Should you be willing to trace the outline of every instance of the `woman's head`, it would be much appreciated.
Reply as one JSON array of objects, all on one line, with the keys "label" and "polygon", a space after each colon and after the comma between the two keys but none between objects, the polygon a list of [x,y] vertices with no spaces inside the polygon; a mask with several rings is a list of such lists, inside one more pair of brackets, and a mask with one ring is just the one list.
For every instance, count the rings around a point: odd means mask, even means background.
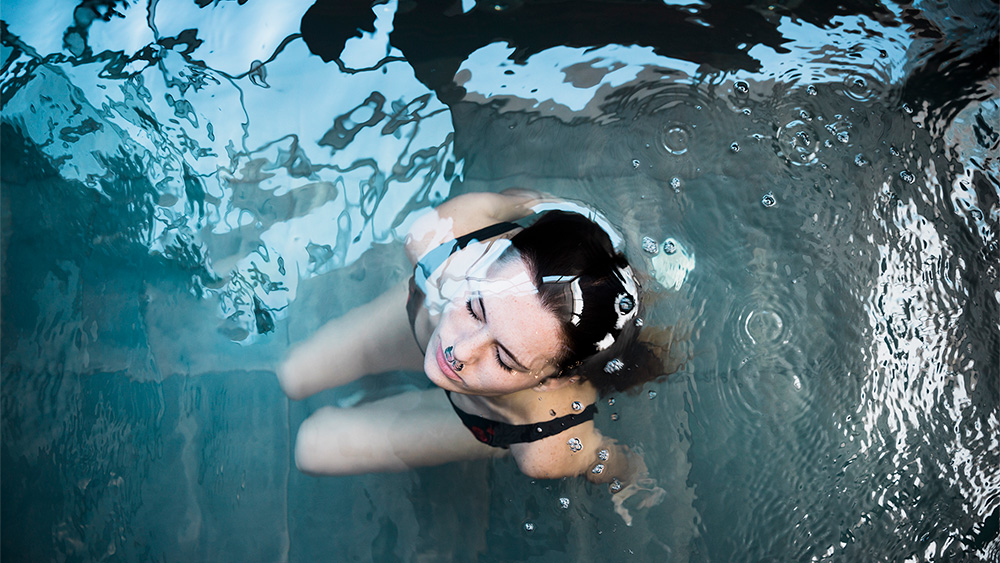
[{"label": "woman's head", "polygon": [[542,303],[560,321],[565,353],[556,361],[561,376],[580,375],[592,383],[602,393],[625,390],[656,376],[655,359],[646,347],[636,341],[642,323],[640,288],[624,255],[614,249],[607,233],[595,223],[580,214],[552,211],[539,218],[537,222],[516,234],[511,240],[511,249],[500,258],[501,262],[520,257],[530,272]]}]

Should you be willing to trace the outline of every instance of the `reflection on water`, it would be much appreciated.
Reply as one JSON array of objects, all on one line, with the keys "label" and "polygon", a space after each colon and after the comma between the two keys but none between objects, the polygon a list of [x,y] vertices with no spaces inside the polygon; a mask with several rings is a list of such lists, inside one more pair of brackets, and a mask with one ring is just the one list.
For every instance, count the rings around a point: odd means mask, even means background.
[{"label": "reflection on water", "polygon": [[[24,3],[4,7],[0,91],[3,107],[3,555],[18,559],[180,558],[313,560],[337,552],[349,559],[536,558],[609,559],[625,553],[656,561],[978,561],[998,558],[998,459],[1000,148],[996,9],[988,3],[889,5],[804,3],[793,9],[754,3],[618,4],[475,3],[319,2],[261,3],[153,2],[58,7]],[[683,373],[634,397],[616,396],[598,417],[609,432],[641,447],[669,499],[623,527],[602,492],[573,481],[530,483],[508,462],[443,467],[404,475],[315,480],[290,470],[288,429],[309,409],[285,403],[270,373],[289,343],[405,274],[395,244],[416,212],[458,191],[531,187],[594,203],[625,231],[634,261],[644,264],[659,295],[649,319],[690,331],[692,358]],[[378,393],[398,383],[390,377],[351,393]],[[269,533],[233,546],[258,526]]]}]

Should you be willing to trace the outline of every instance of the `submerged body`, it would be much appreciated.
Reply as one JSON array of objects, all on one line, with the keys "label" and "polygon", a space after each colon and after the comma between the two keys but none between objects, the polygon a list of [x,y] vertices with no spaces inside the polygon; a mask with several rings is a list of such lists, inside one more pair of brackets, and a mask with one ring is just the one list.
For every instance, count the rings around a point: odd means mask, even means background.
[{"label": "submerged body", "polygon": [[[533,192],[511,191],[500,194],[469,194],[452,199],[416,221],[406,240],[406,253],[416,268],[415,279],[398,285],[380,297],[325,325],[308,341],[295,348],[279,370],[279,380],[288,397],[296,399],[376,373],[394,370],[422,370],[439,389],[406,393],[347,409],[326,407],[313,414],[300,427],[295,448],[296,463],[304,472],[335,475],[404,470],[454,461],[512,455],[521,471],[535,479],[584,475],[592,482],[609,483],[618,503],[641,489],[651,493],[645,503],[657,502],[663,490],[650,488],[642,458],[602,435],[592,420],[599,389],[585,374],[576,374],[565,365],[572,353],[567,332],[572,326],[559,317],[536,287],[537,267],[511,251],[511,241],[523,228],[508,222],[524,218],[558,201]],[[638,294],[626,295],[614,335],[623,334],[621,326],[635,317]],[[584,303],[575,281],[572,322],[578,326]],[[595,350],[602,351],[610,344],[598,342]]]}]

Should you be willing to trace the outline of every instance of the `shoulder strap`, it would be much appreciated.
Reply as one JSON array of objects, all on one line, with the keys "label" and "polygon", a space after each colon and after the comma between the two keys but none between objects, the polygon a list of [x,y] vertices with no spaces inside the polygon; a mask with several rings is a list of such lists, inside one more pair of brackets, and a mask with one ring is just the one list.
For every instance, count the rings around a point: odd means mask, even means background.
[{"label": "shoulder strap", "polygon": [[451,397],[451,392],[446,390],[446,394],[454,410],[461,420],[479,441],[491,446],[503,448],[508,448],[511,444],[537,441],[557,434],[567,429],[583,423],[592,420],[597,412],[596,404],[590,404],[582,412],[566,415],[550,420],[532,424],[514,425],[492,420],[465,412],[457,407]]}]

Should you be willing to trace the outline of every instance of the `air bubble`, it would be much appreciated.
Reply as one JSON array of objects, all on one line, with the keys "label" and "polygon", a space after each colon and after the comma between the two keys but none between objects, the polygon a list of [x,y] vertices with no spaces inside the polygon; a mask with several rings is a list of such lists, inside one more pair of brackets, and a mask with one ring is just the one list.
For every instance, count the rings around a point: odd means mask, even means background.
[{"label": "air bubble", "polygon": [[913,109],[906,103],[904,103],[901,108],[904,112],[908,114],[912,114],[913,113]]},{"label": "air bubble", "polygon": [[863,155],[859,153],[854,157],[854,162],[856,166],[861,167],[868,165],[869,161]]},{"label": "air bubble", "polygon": [[616,477],[609,485],[609,489],[611,493],[618,493],[622,488],[622,484]]},{"label": "air bubble", "polygon": [[579,411],[583,409],[582,404],[578,401],[574,401],[571,406],[574,411]]},{"label": "air bubble", "polygon": [[802,109],[804,110],[800,110],[800,118],[807,121],[811,120],[812,118],[811,114],[806,110]]},{"label": "air bubble", "polygon": [[649,400],[650,399],[654,399],[657,395],[656,391],[650,390],[648,393]]},{"label": "air bubble", "polygon": [[632,161],[632,165],[634,169],[637,169],[640,165],[640,161],[637,159],[633,159]]},{"label": "air bubble", "polygon": [[906,170],[900,171],[900,178],[904,180],[906,183],[910,184],[914,183],[915,179],[916,179],[915,175]]},{"label": "air bubble", "polygon": [[734,90],[739,93],[745,95],[749,93],[749,85],[744,81],[737,81],[734,85]]},{"label": "air bubble", "polygon": [[602,474],[605,468],[604,464],[597,464],[592,470],[593,475],[594,474]]},{"label": "air bubble", "polygon": [[735,153],[739,152],[740,151],[740,147],[737,142],[733,142],[730,146],[730,150]]},{"label": "air bubble", "polygon": [[744,108],[742,111],[743,114],[749,116],[752,114],[752,110],[749,108]]},{"label": "air bubble", "polygon": [[609,397],[607,402],[609,406],[613,406],[615,404],[615,400],[613,397]]},{"label": "air bubble", "polygon": [[526,522],[524,525],[524,530],[528,532],[530,532],[534,530],[535,529],[535,525],[534,524],[530,522]]},{"label": "air bubble", "polygon": [[842,143],[848,143],[850,139],[849,137],[849,133],[846,131],[842,131],[838,133],[837,132],[836,138]]},{"label": "air bubble", "polygon": [[772,192],[769,192],[763,196],[761,200],[762,205],[766,208],[773,207],[776,203],[775,197]]},{"label": "air bubble", "polygon": [[569,499],[565,497],[560,497],[562,498],[559,498],[560,507],[563,509],[568,509],[570,505],[570,499]]},{"label": "air bubble", "polygon": [[677,246],[676,242],[672,239],[667,239],[663,244],[663,249],[664,253],[668,255],[674,255],[677,251]]},{"label": "air bubble", "polygon": [[607,461],[609,458],[609,450],[605,449],[603,449],[598,452],[598,456],[601,461]]},{"label": "air bubble", "polygon": [[617,413],[612,413],[610,416],[611,420],[614,421],[618,421],[619,419],[619,414]]},{"label": "air bubble", "polygon": [[816,87],[812,85],[808,85],[806,90],[808,95],[813,96],[817,95],[818,93]]},{"label": "air bubble", "polygon": [[652,238],[647,236],[642,239],[642,249],[646,252],[654,255],[659,252],[659,246],[657,242]]},{"label": "air bubble", "polygon": [[574,437],[567,441],[567,444],[570,448],[573,453],[581,451],[583,447],[582,443],[579,438]]},{"label": "air bubble", "polygon": [[680,179],[676,177],[675,177],[670,180],[670,185],[676,193],[679,193],[682,183]]},{"label": "air bubble", "polygon": [[898,150],[895,146],[890,146],[890,154],[893,156],[899,157],[900,156],[900,152]]}]

